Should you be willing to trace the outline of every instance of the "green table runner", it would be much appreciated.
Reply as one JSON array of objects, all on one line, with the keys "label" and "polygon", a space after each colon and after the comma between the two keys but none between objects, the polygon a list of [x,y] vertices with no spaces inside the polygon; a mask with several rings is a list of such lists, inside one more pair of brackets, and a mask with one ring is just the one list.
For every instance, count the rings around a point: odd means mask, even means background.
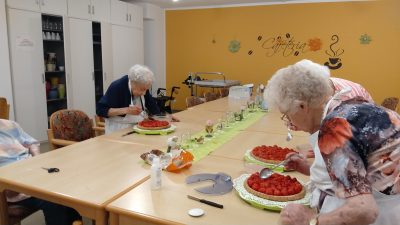
[{"label": "green table runner", "polygon": [[[241,121],[237,121],[231,124],[227,129],[225,126],[222,132],[218,131],[214,132],[213,137],[208,139],[205,135],[208,134],[204,131],[199,132],[193,135],[190,141],[183,142],[184,147],[188,148],[194,157],[194,161],[200,160],[231,139],[237,135],[243,130],[247,128],[256,122],[264,116],[266,111],[256,111],[247,113],[246,117]],[[201,136],[204,136],[204,144],[199,144],[193,139]]]}]

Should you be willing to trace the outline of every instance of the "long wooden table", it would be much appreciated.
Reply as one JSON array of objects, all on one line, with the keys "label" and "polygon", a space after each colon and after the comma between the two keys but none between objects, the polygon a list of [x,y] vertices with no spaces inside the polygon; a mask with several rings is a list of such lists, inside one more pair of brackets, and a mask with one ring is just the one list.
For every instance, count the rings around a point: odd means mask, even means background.
[{"label": "long wooden table", "polygon": [[[149,178],[149,166],[145,165],[139,157],[141,154],[150,150],[149,146],[137,144],[129,144],[107,141],[96,138],[82,142],[60,149],[55,150],[32,158],[14,163],[4,167],[0,168],[0,193],[7,189],[24,193],[53,202],[65,205],[76,209],[81,215],[95,220],[96,225],[102,225],[107,224],[107,214],[105,206],[122,195]],[[60,172],[56,173],[49,173],[41,167],[49,168],[52,167],[60,168]],[[1,218],[2,225],[5,225],[5,218]]]},{"label": "long wooden table", "polygon": [[[182,121],[174,123],[177,127],[174,133],[166,135],[145,135],[133,134],[122,137],[130,128],[105,135],[50,152],[0,168],[0,193],[7,189],[25,193],[40,198],[74,208],[84,216],[95,220],[97,225],[107,224],[108,214],[106,207],[111,213],[110,224],[175,224],[222,224],[246,224],[277,224],[278,214],[260,210],[248,205],[233,192],[222,196],[202,196],[193,190],[194,186],[187,186],[183,181],[188,175],[209,172],[226,172],[234,178],[247,171],[243,164],[243,155],[246,150],[261,144],[293,147],[307,142],[305,134],[295,135],[293,142],[285,142],[286,129],[283,123],[279,118],[279,113],[267,113],[258,123],[251,126],[204,158],[188,169],[179,174],[164,172],[164,181],[162,189],[157,191],[150,191],[149,177],[150,169],[139,157],[143,153],[155,148],[165,150],[169,137],[182,135],[189,132],[193,134],[204,129],[205,122],[209,119],[216,121],[226,115],[226,111],[237,112],[243,103],[224,98],[196,106],[175,115]],[[225,208],[221,210],[186,199],[186,193],[224,204]],[[200,207],[206,210],[206,215],[200,218],[192,218],[187,215],[187,210],[195,207]],[[40,167],[56,167],[60,169],[59,173],[50,174]],[[5,224],[5,218],[0,218],[1,225]],[[5,212],[4,205],[0,205],[0,211]],[[300,175],[294,172],[295,177]]]},{"label": "long wooden table", "polygon": [[[151,190],[151,182],[148,180],[111,203],[106,207],[110,214],[110,225],[129,225],[133,224],[138,225],[162,224],[169,225],[173,224],[208,225],[217,225],[226,224],[245,225],[249,224],[254,225],[278,224],[279,213],[266,211],[258,209],[249,205],[237,195],[234,190],[229,193],[222,195],[206,195],[193,190],[197,187],[202,187],[212,184],[209,182],[203,182],[187,185],[185,182],[186,177],[193,174],[204,173],[214,173],[223,172],[229,174],[233,179],[247,172],[242,165],[242,160],[238,160],[221,157],[210,156],[194,164],[191,168],[180,173],[173,173],[163,172],[162,188],[159,190]],[[224,205],[223,210],[188,199],[186,195],[190,195],[219,203]],[[188,210],[194,208],[200,208],[205,211],[205,215],[197,218],[188,215]],[[308,178],[298,174],[294,175],[303,180]]]}]

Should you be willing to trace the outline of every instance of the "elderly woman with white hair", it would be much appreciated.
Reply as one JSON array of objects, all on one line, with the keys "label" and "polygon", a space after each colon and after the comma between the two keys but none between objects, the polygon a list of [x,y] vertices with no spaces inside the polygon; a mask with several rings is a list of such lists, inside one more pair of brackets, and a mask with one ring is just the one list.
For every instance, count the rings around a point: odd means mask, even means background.
[{"label": "elderly woman with white hair", "polygon": [[[319,212],[299,204],[288,204],[281,212],[281,224],[294,224],[298,225],[313,224],[323,225],[328,224],[368,224],[391,225],[398,224],[400,218],[400,116],[395,112],[378,106],[361,98],[342,99],[351,89],[346,87],[338,91],[333,90],[329,76],[321,76],[321,71],[325,71],[323,67],[310,61],[304,61],[279,70],[269,81],[265,95],[270,106],[277,109],[283,114],[282,118],[300,130],[311,133],[317,143],[315,147],[319,150],[326,165],[326,172],[329,176],[332,183],[332,189],[317,197],[321,199],[325,195],[331,196],[319,204],[330,204],[329,208]],[[312,176],[314,171],[305,163],[297,157],[290,157],[297,162],[297,170]]]},{"label": "elderly woman with white hair", "polygon": [[113,81],[107,90],[105,94],[99,101],[97,105],[97,115],[105,118],[105,132],[106,134],[117,130],[126,128],[143,120],[146,112],[152,115],[160,114],[160,110],[156,102],[149,92],[149,90],[154,80],[153,72],[147,67],[142,65],[137,64],[130,68],[128,75],[126,75],[117,80]]}]

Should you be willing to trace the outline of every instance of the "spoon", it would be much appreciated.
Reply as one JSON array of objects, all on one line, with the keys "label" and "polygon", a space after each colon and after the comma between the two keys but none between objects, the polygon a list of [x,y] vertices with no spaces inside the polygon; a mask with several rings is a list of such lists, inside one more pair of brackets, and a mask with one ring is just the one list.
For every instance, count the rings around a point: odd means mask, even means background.
[{"label": "spoon", "polygon": [[289,127],[288,129],[288,133],[287,134],[286,141],[290,141],[294,138],[293,137],[291,133],[291,129]]},{"label": "spoon", "polygon": [[270,168],[264,168],[260,171],[260,175],[259,175],[261,179],[266,179],[268,178],[274,173],[273,170],[278,167],[284,165],[290,160],[293,155],[299,155],[297,154],[293,154],[291,155],[286,159],[275,165],[274,167]]}]

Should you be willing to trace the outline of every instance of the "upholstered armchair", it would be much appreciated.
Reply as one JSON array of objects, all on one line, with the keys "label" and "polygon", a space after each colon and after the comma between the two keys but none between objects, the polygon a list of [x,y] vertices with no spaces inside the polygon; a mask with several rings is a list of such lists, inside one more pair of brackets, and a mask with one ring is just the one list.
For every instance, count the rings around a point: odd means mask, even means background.
[{"label": "upholstered armchair", "polygon": [[83,112],[79,110],[60,110],[53,113],[50,118],[50,128],[48,131],[48,136],[49,142],[51,149],[55,149],[64,146],[70,145],[94,137],[93,121]]},{"label": "upholstered armchair", "polygon": [[215,100],[219,98],[219,95],[217,93],[211,92],[206,92],[205,94],[204,92],[204,97],[206,102]]},{"label": "upholstered armchair", "polygon": [[0,97],[0,119],[7,119],[8,121],[9,117],[9,112],[10,106],[7,102],[6,98],[2,97]]},{"label": "upholstered armchair", "polygon": [[199,97],[193,96],[188,96],[190,97],[186,97],[186,106],[187,108],[192,107],[196,105],[197,105],[201,104],[205,102],[205,100]]}]

